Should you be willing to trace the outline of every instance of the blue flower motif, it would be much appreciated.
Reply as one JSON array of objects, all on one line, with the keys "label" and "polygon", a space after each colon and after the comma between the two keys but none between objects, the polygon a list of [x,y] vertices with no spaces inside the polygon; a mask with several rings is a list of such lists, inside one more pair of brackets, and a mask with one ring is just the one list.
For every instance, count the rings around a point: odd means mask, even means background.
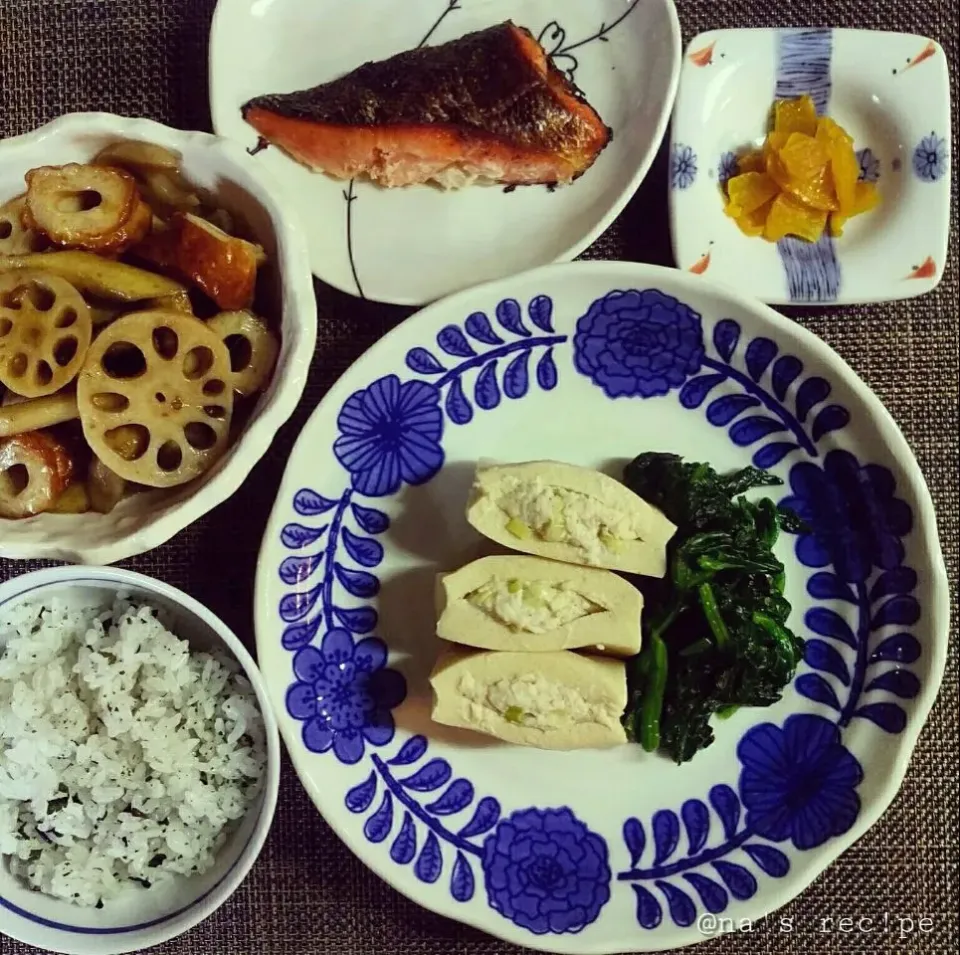
[{"label": "blue flower motif", "polygon": [[848,831],[859,815],[860,801],[855,790],[863,779],[863,772],[858,760],[842,745],[840,733],[836,725],[818,715],[798,714],[788,718],[782,728],[766,723],[752,727],[738,743],[737,754],[742,766],[739,788],[746,815],[746,826],[761,836],[777,842],[790,840],[797,849],[810,850]]},{"label": "blue flower motif", "polygon": [[418,485],[429,481],[442,467],[444,456],[440,443],[443,430],[443,415],[439,405],[440,393],[434,385],[416,379],[401,383],[398,376],[391,374],[354,393],[344,404],[337,421],[341,435],[334,443],[334,452],[340,462],[351,474],[352,487],[370,497],[386,496],[395,493],[403,483]]},{"label": "blue flower motif", "polygon": [[945,139],[938,137],[934,132],[920,141],[913,154],[913,168],[917,176],[922,180],[929,182],[936,182],[944,176],[947,166],[947,145]]},{"label": "blue flower motif", "polygon": [[688,377],[699,372],[704,355],[701,316],[686,305],[657,290],[614,291],[594,302],[586,315],[578,320],[574,343],[574,360],[579,372],[589,377],[611,398],[622,396],[648,397],[665,395],[672,389],[682,386]]},{"label": "blue flower motif", "polygon": [[690,146],[678,143],[674,147],[671,159],[671,181],[674,189],[688,189],[694,182],[698,171],[696,154]]},{"label": "blue flower motif", "polygon": [[349,632],[343,629],[332,629],[324,637],[320,649],[307,645],[295,655],[293,666],[298,681],[288,689],[285,706],[293,718],[303,721],[302,736],[305,746],[312,752],[322,753],[332,749],[341,763],[356,764],[364,754],[365,742],[382,747],[393,738],[395,726],[391,710],[400,704],[406,696],[406,684],[402,674],[386,668],[387,650],[382,640],[370,636],[355,644]]},{"label": "blue flower motif", "polygon": [[502,821],[484,843],[482,861],[489,904],[508,919],[538,935],[576,933],[595,920],[610,897],[611,873],[606,842],[579,821],[568,808],[545,810],[532,808],[516,812]]},{"label": "blue flower motif", "polygon": [[874,183],[878,181],[880,177],[880,161],[870,148],[865,148],[857,152],[857,157],[860,168],[860,181]]},{"label": "blue flower motif", "polygon": [[738,159],[734,152],[728,151],[722,155],[718,165],[718,180],[721,185],[725,185],[729,180],[737,175],[739,171]]},{"label": "blue flower motif", "polygon": [[809,531],[800,535],[796,545],[797,558],[806,566],[820,568],[832,564],[839,578],[852,583],[863,583],[874,568],[889,569],[899,566],[904,559],[904,546],[901,539],[912,528],[912,513],[908,504],[895,496],[896,484],[892,473],[884,467],[870,464],[862,465],[849,451],[831,450],[825,457],[822,468],[812,462],[799,462],[790,471],[790,483],[793,494],[782,501],[783,505],[794,510],[808,526]]}]

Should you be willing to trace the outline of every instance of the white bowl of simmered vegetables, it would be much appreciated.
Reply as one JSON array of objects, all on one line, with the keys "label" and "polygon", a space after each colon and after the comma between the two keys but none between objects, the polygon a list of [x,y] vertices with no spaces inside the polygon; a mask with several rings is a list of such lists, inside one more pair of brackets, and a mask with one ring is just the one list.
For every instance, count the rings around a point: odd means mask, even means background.
[{"label": "white bowl of simmered vegetables", "polygon": [[316,310],[306,246],[295,216],[276,201],[274,188],[241,147],[205,133],[177,131],[148,120],[88,113],[67,115],[27,135],[0,142],[0,555],[10,558],[44,558],[98,564],[115,562],[156,547],[229,497],[238,488],[296,406],[304,387],[316,336]]}]

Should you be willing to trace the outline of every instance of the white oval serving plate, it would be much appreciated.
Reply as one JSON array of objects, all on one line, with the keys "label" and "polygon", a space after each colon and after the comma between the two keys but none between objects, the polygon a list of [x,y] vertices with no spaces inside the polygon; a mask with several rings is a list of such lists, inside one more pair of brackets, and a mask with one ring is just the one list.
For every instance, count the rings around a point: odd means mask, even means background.
[{"label": "white oval serving plate", "polygon": [[308,230],[313,270],[319,278],[351,294],[397,304],[422,304],[472,285],[578,255],[610,225],[646,176],[665,133],[676,92],[681,62],[680,31],[673,0],[480,0],[408,0],[401,5],[389,0],[313,2],[309,0],[220,0],[214,19],[210,44],[210,98],[214,129],[250,148],[257,144],[257,133],[241,118],[240,107],[255,95],[308,88],[335,79],[369,60],[380,60],[420,44],[445,42],[510,18],[538,36],[561,70],[567,71],[614,132],[613,141],[580,181],[552,193],[540,186],[506,192],[497,186],[474,186],[453,193],[426,186],[386,190],[365,182],[344,182],[306,169],[272,146],[255,157],[281,181],[292,204],[301,210]]},{"label": "white oval serving plate", "polygon": [[150,491],[127,496],[110,514],[42,515],[16,521],[0,519],[0,555],[7,558],[61,560],[75,563],[111,564],[157,547],[231,496],[268,449],[279,428],[293,414],[305,386],[316,339],[316,307],[305,239],[295,215],[280,203],[276,184],[237,144],[206,133],[177,130],[146,119],[136,119],[101,113],[67,114],[30,133],[0,142],[0,203],[24,191],[24,172],[37,166],[89,161],[106,144],[123,138],[151,142],[181,153],[184,177],[199,189],[218,196],[224,206],[243,218],[268,254],[269,281],[282,341],[276,369],[243,432],[213,468],[195,481],[168,491]]},{"label": "white oval serving plate", "polygon": [[[826,344],[765,306],[683,272],[623,263],[582,263],[551,267],[465,292],[418,313],[381,340],[342,377],[312,415],[294,451],[263,541],[256,591],[257,654],[296,770],[324,817],[367,866],[418,903],[513,942],[555,952],[605,953],[672,949],[764,916],[793,898],[875,822],[894,797],[941,680],[947,644],[948,587],[931,500],[909,446],[874,395]],[[551,458],[618,472],[626,460],[646,450],[671,451],[725,471],[754,462],[784,479],[774,497],[787,499],[809,523],[809,533],[780,539],[793,629],[807,639],[805,660],[778,705],[742,710],[716,726],[716,742],[681,767],[632,745],[604,751],[552,752],[517,747],[431,723],[427,676],[435,657],[434,576],[476,557],[479,539],[463,519],[466,498],[479,457],[511,461]]]}]

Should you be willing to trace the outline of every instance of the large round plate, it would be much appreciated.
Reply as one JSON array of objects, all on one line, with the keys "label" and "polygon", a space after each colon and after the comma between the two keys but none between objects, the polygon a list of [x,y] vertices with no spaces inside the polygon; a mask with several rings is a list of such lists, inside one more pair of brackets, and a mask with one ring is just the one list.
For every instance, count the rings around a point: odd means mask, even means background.
[{"label": "large round plate", "polygon": [[401,304],[422,304],[472,285],[577,256],[611,223],[646,176],[663,137],[676,94],[681,62],[680,29],[673,0],[455,0],[324,0],[221,0],[213,24],[210,44],[210,101],[215,131],[252,148],[258,140],[255,131],[241,119],[240,106],[256,95],[308,88],[335,79],[369,60],[380,60],[419,45],[443,43],[510,18],[537,34],[560,68],[570,75],[614,132],[613,141],[581,180],[552,194],[540,186],[506,193],[499,187],[475,186],[453,193],[426,186],[386,190],[365,182],[347,183],[307,170],[273,147],[256,157],[280,180],[289,201],[304,212],[315,275],[350,294]]},{"label": "large round plate", "polygon": [[[907,443],[875,396],[825,344],[768,308],[681,272],[621,263],[591,263],[548,268],[458,295],[415,315],[378,343],[331,390],[308,423],[290,462],[263,544],[256,598],[259,658],[298,774],[325,818],[370,869],[428,908],[520,944],[558,952],[599,953],[671,949],[758,918],[790,900],[873,824],[893,798],[941,680],[947,639],[948,587],[929,494]],[[556,459],[615,470],[644,449],[672,451],[726,470],[753,462],[773,468],[810,532],[780,541],[794,628],[807,639],[806,661],[777,706],[739,711],[716,728],[717,742],[682,767],[633,747],[564,753],[519,748],[431,724],[425,677],[436,653],[432,600],[434,573],[470,559],[478,542],[462,514],[476,459]]]}]

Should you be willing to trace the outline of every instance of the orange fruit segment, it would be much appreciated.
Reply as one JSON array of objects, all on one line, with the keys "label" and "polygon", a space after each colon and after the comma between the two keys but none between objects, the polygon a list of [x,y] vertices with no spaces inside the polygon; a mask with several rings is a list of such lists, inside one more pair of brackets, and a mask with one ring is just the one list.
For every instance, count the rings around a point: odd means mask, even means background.
[{"label": "orange fruit segment", "polygon": [[765,170],[769,177],[776,182],[781,190],[786,190],[790,182],[790,178],[784,167],[779,155],[779,152],[771,150],[766,154],[765,161]]},{"label": "orange fruit segment", "polygon": [[830,162],[830,156],[826,146],[814,138],[800,133],[792,133],[777,155],[786,177],[781,183],[782,187],[808,205],[819,210],[833,211],[839,208]]},{"label": "orange fruit segment", "polygon": [[816,138],[822,142],[829,143],[833,141],[846,143],[852,147],[853,143],[853,139],[849,135],[836,121],[829,117],[821,117],[817,120],[815,134]]},{"label": "orange fruit segment", "polygon": [[858,181],[855,185],[855,198],[853,207],[852,216],[856,216],[872,210],[879,204],[880,199],[878,191],[875,183]]},{"label": "orange fruit segment", "polygon": [[815,105],[812,99],[808,94],[795,99],[777,101],[774,106],[774,131],[787,134],[798,133],[810,136],[815,136],[817,131],[817,117]]},{"label": "orange fruit segment", "polygon": [[730,206],[738,210],[737,216],[752,213],[775,197],[780,190],[778,184],[764,172],[748,172],[735,177],[728,181],[727,186]]},{"label": "orange fruit segment", "polygon": [[860,182],[860,167],[852,137],[831,117],[817,117],[815,105],[808,95],[796,99],[779,101],[774,104],[772,127],[760,149],[752,149],[737,158],[738,173],[725,184],[725,213],[734,220],[744,234],[776,242],[790,234],[815,243],[829,227],[830,236],[840,237],[849,218],[873,210],[881,200],[874,183]]},{"label": "orange fruit segment", "polygon": [[788,138],[784,146],[779,149],[778,155],[788,175],[794,180],[803,181],[817,176],[828,163],[830,159],[827,149],[823,144],[814,138],[800,133],[792,133]]},{"label": "orange fruit segment", "polygon": [[830,218],[830,234],[834,237],[839,237],[843,235],[845,225],[849,218],[868,212],[875,208],[881,201],[875,183],[857,181],[855,185],[855,195],[851,211],[848,217],[838,213],[833,213]]},{"label": "orange fruit segment", "polygon": [[770,242],[776,242],[790,235],[797,236],[812,242],[819,240],[823,233],[827,223],[828,213],[810,208],[787,193],[780,193],[773,201],[766,221],[764,235]]},{"label": "orange fruit segment", "polygon": [[786,145],[790,134],[784,132],[772,131],[767,136],[762,147],[762,153],[766,162],[768,162],[771,155],[777,155],[782,148]]},{"label": "orange fruit segment", "polygon": [[752,212],[740,215],[734,220],[742,232],[749,237],[759,237],[763,236],[774,200],[772,199]]},{"label": "orange fruit segment", "polygon": [[825,146],[829,158],[839,211],[847,217],[851,216],[855,197],[855,187],[860,175],[860,168],[853,146],[853,140],[837,123],[828,117],[823,117],[818,123],[817,140]]},{"label": "orange fruit segment", "polygon": [[830,166],[826,165],[819,170],[810,178],[802,181],[792,180],[786,190],[812,208],[823,211],[836,211],[840,208],[836,193],[833,175]]}]

